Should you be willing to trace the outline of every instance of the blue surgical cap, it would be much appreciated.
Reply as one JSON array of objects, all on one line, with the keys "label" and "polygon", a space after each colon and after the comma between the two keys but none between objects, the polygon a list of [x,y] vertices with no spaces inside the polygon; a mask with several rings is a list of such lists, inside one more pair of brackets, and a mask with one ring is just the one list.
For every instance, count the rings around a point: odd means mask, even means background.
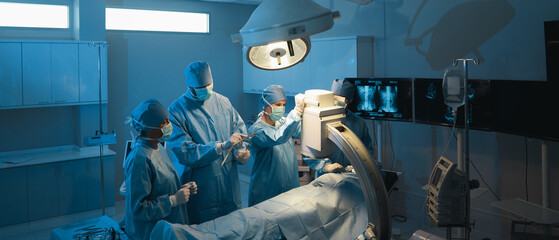
[{"label": "blue surgical cap", "polygon": [[148,131],[155,127],[159,126],[161,124],[166,120],[169,115],[168,111],[160,102],[153,98],[151,98],[139,104],[133,111],[130,116],[131,120],[131,125],[138,131]]},{"label": "blue surgical cap", "polygon": [[281,85],[271,85],[269,86],[263,90],[261,101],[264,105],[265,106],[276,103],[277,102],[282,100],[286,100],[286,95],[284,89]]},{"label": "blue surgical cap", "polygon": [[344,79],[337,79],[335,80],[334,80],[331,87],[331,91],[335,94],[343,97],[350,100],[350,102],[353,98],[355,93],[355,85],[348,80]]},{"label": "blue surgical cap", "polygon": [[203,87],[213,83],[213,79],[211,73],[210,67],[208,62],[194,62],[189,65],[184,71],[186,83],[189,87],[195,87],[193,88]]}]

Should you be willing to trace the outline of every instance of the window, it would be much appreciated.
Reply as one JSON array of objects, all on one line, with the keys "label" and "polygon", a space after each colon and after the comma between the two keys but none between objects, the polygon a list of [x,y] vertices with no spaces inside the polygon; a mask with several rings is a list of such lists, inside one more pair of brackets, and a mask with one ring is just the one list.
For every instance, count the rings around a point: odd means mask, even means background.
[{"label": "window", "polygon": [[28,3],[14,3],[0,2],[0,27],[16,27],[39,28],[69,28],[69,10],[68,6],[64,5],[30,4]]},{"label": "window", "polygon": [[168,11],[140,10],[132,9],[108,8],[106,10],[106,30],[120,30],[143,31],[177,32],[204,33],[209,33],[209,14],[203,13],[178,12]]}]

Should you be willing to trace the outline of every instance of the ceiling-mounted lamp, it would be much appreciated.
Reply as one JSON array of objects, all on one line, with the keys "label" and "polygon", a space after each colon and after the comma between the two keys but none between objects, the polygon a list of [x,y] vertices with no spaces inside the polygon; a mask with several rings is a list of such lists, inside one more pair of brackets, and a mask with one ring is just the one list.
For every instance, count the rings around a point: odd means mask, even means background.
[{"label": "ceiling-mounted lamp", "polygon": [[256,67],[267,70],[278,70],[293,66],[304,59],[310,51],[310,43],[309,36],[318,33],[328,30],[333,26],[333,19],[341,17],[338,11],[333,12],[315,3],[311,0],[264,0],[255,10],[245,25],[238,34],[232,34],[233,42],[240,42],[249,48],[247,52],[247,58],[250,63]]}]

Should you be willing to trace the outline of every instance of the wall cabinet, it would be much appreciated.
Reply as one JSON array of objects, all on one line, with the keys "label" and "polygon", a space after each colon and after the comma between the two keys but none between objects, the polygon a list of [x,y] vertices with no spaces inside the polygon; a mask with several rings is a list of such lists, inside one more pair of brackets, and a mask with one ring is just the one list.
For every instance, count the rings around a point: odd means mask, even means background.
[{"label": "wall cabinet", "polygon": [[0,42],[0,107],[6,107],[22,105],[23,104],[22,91],[22,76],[21,53],[21,43],[7,42]]},{"label": "wall cabinet", "polygon": [[51,43],[51,78],[52,82],[51,86],[52,90],[51,103],[57,104],[58,103],[74,103],[79,102],[79,78],[78,56],[79,58],[78,44],[73,44]]},{"label": "wall cabinet", "polygon": [[26,190],[28,185],[27,171],[27,167],[16,167],[18,168],[0,169],[0,192],[1,197],[0,200],[0,222],[0,226],[5,226],[23,223],[28,221],[28,209],[27,205],[28,199],[28,191]]},{"label": "wall cabinet", "polygon": [[89,42],[77,41],[29,41],[4,40],[0,42],[0,91],[0,108],[34,107],[38,106],[92,104],[99,103],[99,66],[101,69],[101,97],[102,103],[107,103],[107,47],[92,46]]},{"label": "wall cabinet", "polygon": [[353,77],[373,77],[373,41],[372,37],[360,36],[353,37],[314,39],[311,40],[311,48],[310,52],[304,61],[292,67],[286,69],[273,71],[259,69],[251,65],[246,59],[246,48],[243,53],[243,88],[245,93],[259,93],[266,87],[273,84],[278,84],[283,86],[287,95],[295,95],[309,89],[325,89],[329,90],[334,79]]},{"label": "wall cabinet", "polygon": [[[33,221],[101,208],[100,166],[99,157],[89,158],[21,167],[0,169],[0,181],[7,184],[0,184],[0,207],[3,214],[0,214],[0,227]],[[103,160],[104,172],[104,181],[105,207],[114,206],[115,202],[114,186],[114,156],[105,156]]]},{"label": "wall cabinet", "polygon": [[51,104],[51,60],[50,43],[23,43],[22,46],[23,81],[23,101],[24,105],[47,104]]}]

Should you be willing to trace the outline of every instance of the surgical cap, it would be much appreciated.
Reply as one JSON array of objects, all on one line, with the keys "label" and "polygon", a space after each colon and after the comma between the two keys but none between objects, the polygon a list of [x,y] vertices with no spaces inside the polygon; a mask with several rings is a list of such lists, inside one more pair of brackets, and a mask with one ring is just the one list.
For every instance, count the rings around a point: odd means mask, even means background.
[{"label": "surgical cap", "polygon": [[168,111],[160,102],[153,98],[151,98],[139,104],[133,111],[130,116],[131,120],[131,124],[137,131],[141,131],[150,130],[154,127],[157,127],[165,121],[169,115]]},{"label": "surgical cap", "polygon": [[203,87],[213,83],[213,80],[209,64],[206,62],[193,62],[184,71],[186,83],[189,87],[195,87],[193,88]]},{"label": "surgical cap", "polygon": [[347,99],[352,100],[354,96],[355,90],[355,85],[349,81],[344,79],[337,79],[335,80],[334,80],[331,87],[331,91],[335,94],[343,97]]},{"label": "surgical cap", "polygon": [[269,86],[263,90],[261,101],[264,105],[265,106],[276,103],[277,102],[282,100],[286,100],[286,95],[284,89],[281,85],[271,85]]}]

